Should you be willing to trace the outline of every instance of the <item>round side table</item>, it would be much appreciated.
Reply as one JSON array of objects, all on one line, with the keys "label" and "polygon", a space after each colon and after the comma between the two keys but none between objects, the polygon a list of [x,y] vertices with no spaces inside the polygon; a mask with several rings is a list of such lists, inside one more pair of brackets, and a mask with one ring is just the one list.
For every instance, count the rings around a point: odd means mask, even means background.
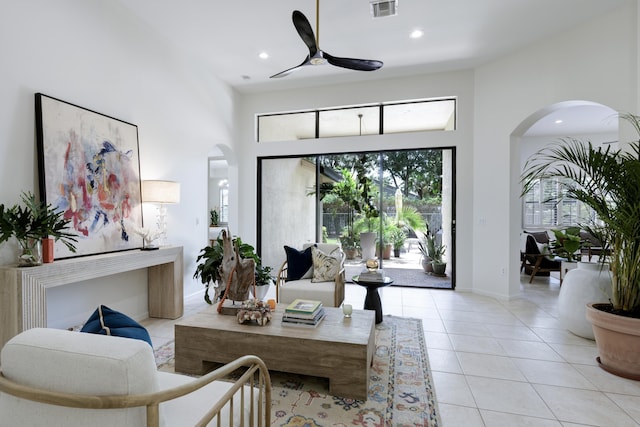
[{"label": "round side table", "polygon": [[390,277],[384,277],[383,282],[360,280],[358,275],[352,278],[353,282],[366,288],[367,290],[364,305],[365,310],[375,310],[375,320],[376,324],[382,323],[383,318],[382,306],[378,290],[379,288],[388,286],[394,282]]}]

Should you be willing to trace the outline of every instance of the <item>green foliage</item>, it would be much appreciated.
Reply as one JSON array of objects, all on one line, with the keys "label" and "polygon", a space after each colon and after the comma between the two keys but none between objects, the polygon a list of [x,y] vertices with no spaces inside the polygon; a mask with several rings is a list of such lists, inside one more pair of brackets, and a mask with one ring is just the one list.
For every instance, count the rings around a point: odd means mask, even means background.
[{"label": "green foliage", "polygon": [[414,206],[409,206],[404,204],[399,214],[399,222],[397,225],[402,228],[404,227],[408,227],[414,230],[424,231],[425,227],[425,222],[422,216]]},{"label": "green foliage", "polygon": [[437,253],[437,244],[436,235],[432,233],[429,223],[425,222],[425,232],[423,238],[418,242],[419,248],[424,258],[433,260]]},{"label": "green foliage", "polygon": [[555,229],[551,230],[554,234],[556,239],[550,247],[550,249],[555,255],[565,259],[570,262],[576,261],[576,252],[581,248],[580,227],[569,227],[563,230]]},{"label": "green foliage", "polygon": [[210,225],[213,226],[217,226],[219,221],[219,215],[217,211],[218,210],[213,209],[211,210],[210,211]]},{"label": "green foliage", "polygon": [[[221,280],[220,269],[222,262],[224,253],[223,248],[223,239],[219,235],[216,241],[212,246],[207,246],[201,250],[200,254],[196,257],[196,269],[193,276],[194,279],[200,278],[201,283],[205,285],[205,293],[204,298],[207,303],[213,304],[208,293],[210,285]],[[234,236],[232,239],[233,246],[238,248],[238,252],[241,258],[254,260],[256,268],[255,273],[256,286],[268,285],[273,278],[271,275],[272,267],[268,266],[263,266],[260,258],[255,251],[253,246],[242,241],[240,237]]]},{"label": "green foliage", "polygon": [[76,251],[74,242],[78,242],[75,235],[67,231],[70,220],[64,218],[64,213],[55,209],[52,205],[36,201],[35,195],[30,192],[22,192],[21,197],[23,205],[17,204],[10,208],[6,208],[4,204],[0,204],[0,243],[7,241],[10,237],[15,236],[18,240],[23,241],[30,239],[39,240],[46,237],[51,237],[55,240],[61,240],[72,253]]},{"label": "green foliage", "polygon": [[439,264],[443,262],[443,257],[446,251],[446,246],[444,245],[439,244],[435,243],[434,248],[432,256],[432,262],[435,264]]},{"label": "green foliage", "polygon": [[[612,150],[609,145],[606,149],[596,148],[589,142],[584,143],[576,138],[564,138],[534,153],[527,161],[521,180],[523,186],[522,197],[526,194],[539,179],[560,178],[567,196],[579,201],[590,207],[597,216],[581,227],[586,229],[603,243],[604,248],[611,250],[611,254],[607,259],[605,250],[600,257],[601,262],[609,262],[613,280],[612,299],[614,309],[626,312],[640,312],[640,223],[640,142],[636,141],[631,142],[626,150]],[[640,138],[640,117],[630,114],[620,114],[621,118],[631,124]]]},{"label": "green foliage", "polygon": [[390,175],[394,186],[402,189],[404,195],[417,194],[421,199],[434,198],[441,198],[442,186],[442,150],[402,150],[404,151],[388,152],[384,154],[383,164],[386,172]]},{"label": "green foliage", "polygon": [[345,233],[340,236],[340,242],[343,249],[357,249],[359,246],[359,238],[357,238],[352,234]]},{"label": "green foliage", "polygon": [[387,229],[389,241],[393,244],[393,248],[397,250],[402,248],[406,240],[407,236],[403,230],[396,225],[392,223]]}]

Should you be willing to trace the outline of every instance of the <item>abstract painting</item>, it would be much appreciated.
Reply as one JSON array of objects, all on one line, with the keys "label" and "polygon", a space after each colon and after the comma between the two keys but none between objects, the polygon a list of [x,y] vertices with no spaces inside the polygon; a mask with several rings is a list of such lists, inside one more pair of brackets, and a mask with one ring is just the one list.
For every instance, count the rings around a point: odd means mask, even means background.
[{"label": "abstract painting", "polygon": [[74,254],[60,242],[56,242],[54,253],[56,259],[142,248],[142,238],[137,232],[142,226],[141,190],[137,126],[42,94],[38,92],[35,96],[36,116],[36,130],[40,192],[41,199],[64,212],[64,217],[70,220],[70,226],[79,239]]}]

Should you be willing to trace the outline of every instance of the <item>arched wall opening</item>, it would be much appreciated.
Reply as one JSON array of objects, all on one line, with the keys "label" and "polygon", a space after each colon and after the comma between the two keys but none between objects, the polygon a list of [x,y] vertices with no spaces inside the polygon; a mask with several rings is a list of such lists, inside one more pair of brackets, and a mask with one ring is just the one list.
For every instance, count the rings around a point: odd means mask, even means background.
[{"label": "arched wall opening", "polygon": [[[239,196],[238,193],[238,164],[236,155],[232,148],[225,144],[220,143],[215,145],[214,149],[209,153],[207,161],[208,175],[208,201],[207,205],[208,209],[207,216],[208,226],[208,233],[207,237],[208,241],[216,239],[221,228],[229,228],[233,234],[237,224]],[[216,210],[219,221],[216,227],[212,227],[211,220],[211,211]]]},{"label": "arched wall opening", "polygon": [[599,103],[583,100],[570,100],[549,105],[533,113],[524,119],[514,130],[510,136],[510,168],[509,239],[509,295],[513,297],[520,294],[520,263],[521,235],[523,228],[521,191],[520,178],[524,161],[533,152],[539,148],[524,146],[528,141],[551,142],[563,137],[574,137],[587,140],[591,140],[596,135],[600,135],[599,143],[617,143],[619,133],[617,112],[610,107]]}]

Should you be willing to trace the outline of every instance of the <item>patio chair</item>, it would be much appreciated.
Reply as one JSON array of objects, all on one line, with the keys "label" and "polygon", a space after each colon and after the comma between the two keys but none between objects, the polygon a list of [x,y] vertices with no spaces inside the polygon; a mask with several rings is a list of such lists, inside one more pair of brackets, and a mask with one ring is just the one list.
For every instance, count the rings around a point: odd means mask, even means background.
[{"label": "patio chair", "polygon": [[535,276],[539,273],[561,272],[561,261],[549,258],[549,254],[543,253],[540,248],[543,244],[548,244],[548,235],[546,243],[538,241],[534,235],[538,235],[541,240],[545,240],[541,233],[526,233],[526,238],[525,251],[521,255],[521,264],[520,271],[531,272],[529,283],[532,283]]}]

